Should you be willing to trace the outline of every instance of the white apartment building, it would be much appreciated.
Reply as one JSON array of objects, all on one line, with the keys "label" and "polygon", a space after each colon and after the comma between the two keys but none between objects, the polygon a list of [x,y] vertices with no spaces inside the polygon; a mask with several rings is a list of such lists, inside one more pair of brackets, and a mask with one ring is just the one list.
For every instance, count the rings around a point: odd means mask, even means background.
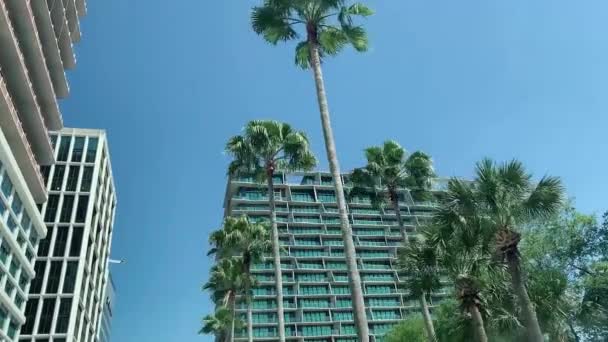
[{"label": "white apartment building", "polygon": [[108,265],[116,204],[116,196],[105,130],[98,130],[65,128],[59,132],[52,133],[51,137],[55,150],[56,163],[49,167],[44,167],[42,171],[49,197],[41,209],[48,234],[39,244],[35,268],[36,276],[31,285],[27,305],[25,310],[26,322],[22,328],[20,342],[95,342],[99,341],[109,273]]}]

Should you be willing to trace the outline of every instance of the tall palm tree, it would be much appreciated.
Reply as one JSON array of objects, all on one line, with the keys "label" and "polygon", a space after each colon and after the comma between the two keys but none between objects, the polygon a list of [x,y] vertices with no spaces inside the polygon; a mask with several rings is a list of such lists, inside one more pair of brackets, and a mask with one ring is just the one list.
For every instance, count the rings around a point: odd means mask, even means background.
[{"label": "tall palm tree", "polygon": [[[435,175],[433,170],[431,158],[423,152],[417,151],[406,158],[407,154],[405,149],[396,142],[389,140],[381,146],[373,146],[364,150],[368,165],[362,168],[355,169],[351,176],[352,183],[351,196],[355,196],[362,193],[370,195],[374,207],[384,207],[388,202],[395,212],[405,246],[409,245],[409,239],[403,218],[401,214],[399,192],[403,189],[409,189],[413,199],[417,201],[423,201],[433,197],[430,190],[432,179]],[[432,342],[436,340],[433,323],[426,298],[426,292],[419,292],[418,296],[428,338]],[[402,267],[406,272],[409,267],[406,262]],[[409,252],[418,252],[415,247]],[[415,254],[407,253],[403,254],[412,256]]]},{"label": "tall palm tree", "polygon": [[433,323],[426,299],[427,295],[441,288],[438,248],[423,237],[421,241],[405,245],[403,249],[398,250],[398,258],[397,263],[400,270],[407,272],[408,276],[406,282],[406,286],[412,296],[419,299],[428,340],[434,342],[437,340]]},{"label": "tall palm tree", "polygon": [[[488,223],[483,226],[490,232],[491,238],[485,238],[484,244],[494,252],[505,265],[510,276],[512,290],[517,297],[524,325],[530,342],[540,342],[544,340],[533,304],[529,297],[521,264],[520,253],[518,245],[522,237],[518,231],[519,227],[535,219],[548,217],[556,213],[562,205],[563,189],[561,182],[558,178],[546,176],[535,183],[519,161],[515,160],[498,165],[488,158],[477,163],[475,181],[470,185],[456,180],[450,181],[447,197],[452,206],[445,210],[444,222],[466,222],[473,217],[481,217]],[[449,231],[450,225],[445,225]]]},{"label": "tall palm tree", "polygon": [[229,309],[225,307],[219,307],[214,314],[207,315],[203,319],[203,325],[198,334],[212,334],[216,336],[219,341],[223,341],[227,342],[230,341],[229,333],[228,332],[230,328],[234,321]]},{"label": "tall palm tree", "polygon": [[367,50],[368,42],[367,35],[362,26],[355,25],[353,19],[357,16],[368,16],[374,13],[367,7],[358,3],[348,6],[346,0],[263,0],[262,5],[253,8],[251,17],[253,30],[271,44],[297,39],[303,34],[304,39],[297,44],[295,62],[302,68],[312,68],[316,89],[317,97],[328,160],[334,183],[342,230],[342,234],[345,246],[345,255],[349,278],[349,285],[353,298],[353,310],[359,341],[364,342],[370,341],[360,276],[357,267],[352,231],[349,223],[340,168],[337,156],[321,65],[322,57],[338,54],[345,46],[350,45],[362,52]]},{"label": "tall palm tree", "polygon": [[226,151],[234,158],[229,167],[229,176],[253,175],[260,181],[266,181],[268,193],[271,224],[272,246],[277,296],[277,307],[279,342],[285,342],[285,335],[282,280],[280,254],[279,235],[277,225],[274,192],[274,176],[277,171],[307,171],[313,169],[316,165],[317,161],[310,149],[308,138],[305,133],[293,130],[289,124],[272,121],[256,121],[248,122],[244,130],[244,134],[231,137],[226,146]]},{"label": "tall palm tree", "polygon": [[227,340],[232,342],[234,339],[235,326],[237,322],[236,311],[236,301],[237,295],[243,292],[245,283],[251,284],[255,281],[252,279],[248,279],[246,274],[243,273],[243,264],[241,259],[233,258],[228,259],[220,259],[211,269],[211,273],[210,278],[207,283],[203,286],[203,289],[211,292],[212,298],[216,305],[220,307],[225,307],[229,309],[231,316],[231,328]]},{"label": "tall palm tree", "polygon": [[240,257],[244,282],[243,283],[243,291],[247,304],[247,320],[248,338],[250,342],[253,341],[252,318],[251,292],[252,282],[251,269],[252,265],[263,260],[264,255],[272,250],[268,228],[263,224],[256,224],[249,222],[248,218],[244,216],[238,218],[230,217],[226,218],[223,227],[210,235],[210,243],[212,247],[208,254],[215,255],[220,259],[224,259],[236,257]]}]

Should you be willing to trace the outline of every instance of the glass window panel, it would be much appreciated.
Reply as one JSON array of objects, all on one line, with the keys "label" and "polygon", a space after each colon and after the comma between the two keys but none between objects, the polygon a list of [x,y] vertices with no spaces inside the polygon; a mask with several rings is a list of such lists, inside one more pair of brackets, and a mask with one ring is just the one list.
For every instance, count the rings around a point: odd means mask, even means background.
[{"label": "glass window panel", "polygon": [[80,256],[81,247],[82,243],[83,232],[83,228],[78,227],[74,227],[73,230],[69,256],[73,257],[77,257]]},{"label": "glass window panel", "polygon": [[11,180],[9,178],[7,173],[5,173],[4,176],[1,186],[1,188],[2,192],[7,199],[10,197],[13,187]]},{"label": "glass window panel", "polygon": [[47,230],[47,234],[45,238],[41,240],[40,241],[37,255],[40,257],[44,257],[48,256],[49,251],[50,247],[50,243],[53,233],[53,227],[48,225]]},{"label": "glass window panel", "polygon": [[94,168],[90,166],[84,167],[84,168],[81,186],[81,191],[85,192],[89,192],[91,190],[91,186],[93,177],[93,172]]},{"label": "glass window panel", "polygon": [[76,279],[78,263],[77,261],[69,261],[67,264],[66,273],[62,291],[64,294],[73,293],[75,288]]},{"label": "glass window panel", "polygon": [[64,256],[67,243],[68,233],[68,227],[58,227],[57,230],[57,234],[55,239],[55,243],[53,251],[53,256],[58,257]]},{"label": "glass window panel", "polygon": [[89,196],[84,195],[80,195],[79,198],[78,205],[76,213],[76,222],[81,223],[85,221],[87,210],[89,200]]},{"label": "glass window panel", "polygon": [[69,150],[70,143],[71,139],[71,136],[62,136],[60,141],[58,154],[57,156],[57,160],[60,161],[67,161]]},{"label": "glass window panel", "polygon": [[37,298],[32,298],[28,300],[25,311],[26,322],[21,329],[21,335],[28,335],[32,334],[36,316],[39,299]]},{"label": "glass window panel", "polygon": [[43,334],[49,334],[51,329],[51,325],[52,323],[56,300],[55,298],[47,298],[44,299],[42,311],[40,316],[40,320],[38,328],[38,333]]},{"label": "glass window panel", "polygon": [[55,329],[55,333],[66,333],[68,328],[69,320],[69,315],[71,310],[72,300],[71,298],[62,298],[61,301],[57,318],[56,328]]},{"label": "glass window panel", "polygon": [[87,151],[86,158],[86,162],[94,162],[97,149],[98,142],[98,138],[89,138],[88,146]]},{"label": "glass window panel", "polygon": [[80,166],[71,166],[69,170],[67,182],[66,187],[66,191],[76,191],[78,179],[79,174]]},{"label": "glass window panel", "polygon": [[63,201],[62,208],[59,221],[65,223],[69,223],[71,219],[73,209],[74,199],[74,195],[64,195]]},{"label": "glass window panel", "polygon": [[41,292],[43,279],[44,279],[44,275],[46,266],[46,260],[40,260],[40,259],[36,261],[34,269],[35,271],[35,277],[32,282],[30,287],[30,291],[28,291],[32,294],[38,294]]},{"label": "glass window panel", "polygon": [[61,270],[63,262],[61,261],[52,261],[50,270],[47,282],[46,291],[47,294],[52,294],[57,293],[59,285]]},{"label": "glass window panel", "polygon": [[82,157],[84,149],[84,144],[85,138],[83,137],[76,137],[75,139],[74,146],[73,148],[71,161],[76,162],[80,162],[82,159]]},{"label": "glass window panel", "polygon": [[49,195],[49,197],[47,203],[45,214],[45,222],[54,222],[55,220],[56,215],[58,207],[59,197],[59,195]]},{"label": "glass window panel", "polygon": [[60,192],[63,181],[66,166],[64,165],[56,165],[51,186],[51,190],[58,191]]}]

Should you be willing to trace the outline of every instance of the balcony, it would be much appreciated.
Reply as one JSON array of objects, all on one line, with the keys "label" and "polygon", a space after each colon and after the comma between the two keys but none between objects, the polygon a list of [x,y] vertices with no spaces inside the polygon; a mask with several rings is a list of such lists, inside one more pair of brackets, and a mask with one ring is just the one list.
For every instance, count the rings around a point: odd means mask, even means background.
[{"label": "balcony", "polygon": [[76,3],[76,0],[68,0],[65,8],[67,19],[69,26],[69,32],[73,42],[79,42],[81,38],[80,24],[79,20],[78,11]]},{"label": "balcony", "polygon": [[3,78],[7,89],[10,89],[13,104],[19,116],[23,126],[23,129],[32,145],[32,149],[39,164],[45,165],[53,163],[53,150],[48,135],[47,125],[44,118],[31,82],[27,67],[15,32],[10,21],[8,11],[3,1],[0,1],[0,47],[0,66],[6,66],[3,70]]},{"label": "balcony", "polygon": [[61,115],[56,99],[56,96],[40,41],[37,26],[34,20],[34,15],[30,6],[30,1],[16,0],[6,0],[6,6],[9,12],[11,21],[18,38],[19,43],[27,65],[28,70],[35,92],[38,96],[39,104],[42,108],[42,112],[45,117],[49,130],[60,130],[63,126]]},{"label": "balcony", "polygon": [[46,60],[48,70],[57,96],[61,98],[68,96],[69,92],[69,88],[60,53],[59,44],[54,32],[53,25],[49,9],[46,1],[32,1],[30,3],[34,16],[38,30],[39,37]]},{"label": "balcony", "polygon": [[16,110],[9,95],[3,76],[0,69],[0,125],[14,155],[36,203],[41,203],[46,201],[47,195],[42,176],[40,173],[38,164],[35,159],[27,138]]},{"label": "balcony", "polygon": [[73,49],[72,39],[69,33],[69,25],[65,8],[62,0],[54,0],[55,6],[49,10],[51,10],[51,15],[54,32],[59,44],[59,47],[63,64],[66,69],[73,69],[76,64],[76,60]]}]

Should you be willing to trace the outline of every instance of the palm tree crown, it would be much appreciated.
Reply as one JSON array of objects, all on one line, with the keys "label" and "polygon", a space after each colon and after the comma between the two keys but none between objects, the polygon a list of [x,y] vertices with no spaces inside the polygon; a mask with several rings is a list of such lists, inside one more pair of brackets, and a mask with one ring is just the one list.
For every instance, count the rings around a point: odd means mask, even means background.
[{"label": "palm tree crown", "polygon": [[261,223],[251,223],[246,216],[236,218],[234,217],[226,217],[223,228],[213,232],[210,236],[210,243],[212,246],[208,254],[210,255],[217,254],[221,258],[229,258],[234,256],[238,256],[242,257],[242,262],[245,267],[261,260],[265,254],[271,250],[270,234],[266,225]]},{"label": "palm tree crown", "polygon": [[431,195],[430,191],[432,179],[435,175],[430,157],[423,152],[417,151],[406,158],[407,154],[406,150],[394,141],[387,141],[381,146],[375,146],[365,149],[365,154],[368,164],[362,168],[355,169],[350,177],[354,186],[351,192],[352,196],[362,193],[370,195],[373,205],[379,207],[383,206],[388,202],[397,201],[398,190],[408,188],[414,200],[419,201],[427,200]]},{"label": "palm tree crown", "polygon": [[305,133],[293,130],[289,124],[274,121],[255,120],[248,123],[244,130],[244,134],[230,138],[226,146],[226,151],[234,157],[228,168],[229,175],[254,175],[260,182],[277,170],[290,171],[308,171],[316,166],[317,161],[310,149],[309,141]]},{"label": "palm tree crown", "polygon": [[[302,36],[306,37],[297,44],[295,61],[297,65],[303,68],[309,68],[311,64],[311,56],[310,52],[311,44],[318,48],[320,57],[333,56],[339,53],[345,46],[350,45],[360,52],[366,51],[368,47],[368,40],[366,32],[362,26],[354,24],[354,17],[358,16],[365,17],[372,15],[373,11],[364,5],[359,3],[348,5],[348,1],[342,0],[265,0],[261,6],[254,7],[251,16],[253,30],[264,37],[269,43],[276,44],[281,41],[299,40]],[[304,30],[305,35],[301,34],[298,29]]]}]

